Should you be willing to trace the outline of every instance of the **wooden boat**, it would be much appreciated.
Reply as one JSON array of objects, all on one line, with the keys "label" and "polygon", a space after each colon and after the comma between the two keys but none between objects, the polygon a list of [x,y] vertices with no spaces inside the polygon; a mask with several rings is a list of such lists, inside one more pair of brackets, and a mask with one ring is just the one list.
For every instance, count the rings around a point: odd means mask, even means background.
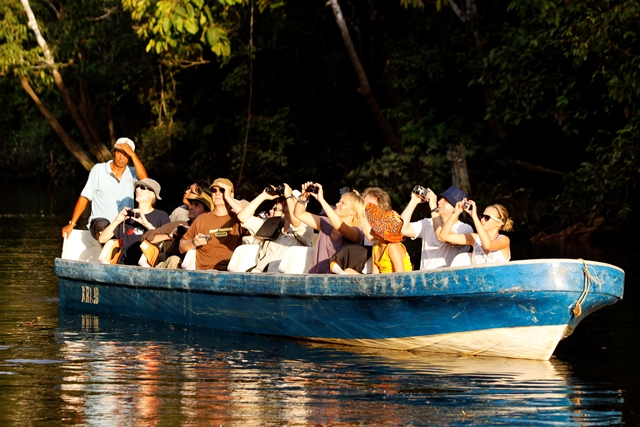
[{"label": "wooden boat", "polygon": [[330,275],[246,273],[157,269],[96,263],[95,247],[80,251],[69,251],[66,242],[63,257],[55,259],[55,272],[59,279],[60,306],[140,317],[225,330],[386,349],[436,352],[546,360],[550,358],[559,341],[572,333],[582,319],[593,312],[623,299],[624,271],[612,265],[589,261],[565,259],[544,259],[380,275]]}]

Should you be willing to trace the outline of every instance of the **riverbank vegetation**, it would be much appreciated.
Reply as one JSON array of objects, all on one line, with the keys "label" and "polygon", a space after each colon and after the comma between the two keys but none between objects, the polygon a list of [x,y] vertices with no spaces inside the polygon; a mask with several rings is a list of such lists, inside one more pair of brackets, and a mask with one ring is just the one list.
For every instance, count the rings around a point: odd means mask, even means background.
[{"label": "riverbank vegetation", "polygon": [[107,158],[114,139],[124,135],[134,140],[150,174],[161,182],[187,183],[194,178],[226,176],[235,181],[238,195],[250,199],[268,183],[320,181],[328,188],[382,186],[394,194],[394,206],[401,210],[416,182],[440,191],[453,183],[466,187],[479,203],[500,202],[510,207],[520,233],[554,232],[580,222],[624,226],[638,220],[640,205],[640,117],[638,95],[640,2],[634,1],[580,1],[530,0],[477,2],[403,0],[385,1],[153,0],[60,1],[0,0],[0,129],[3,135],[0,162],[5,180],[38,176],[56,185],[70,179],[85,179],[89,165]]}]

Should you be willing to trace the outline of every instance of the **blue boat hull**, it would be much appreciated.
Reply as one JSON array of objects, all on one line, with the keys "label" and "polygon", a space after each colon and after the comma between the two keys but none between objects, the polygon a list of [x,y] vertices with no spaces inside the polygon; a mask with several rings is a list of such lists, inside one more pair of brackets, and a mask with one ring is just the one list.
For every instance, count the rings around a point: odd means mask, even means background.
[{"label": "blue boat hull", "polygon": [[[56,259],[55,271],[59,279],[60,305],[75,308],[136,316],[232,331],[319,340],[347,344],[407,350],[425,350],[539,359],[548,359],[560,339],[569,334],[583,318],[598,309],[619,301],[623,295],[624,271],[606,264],[589,262],[590,286],[585,296],[584,262],[573,260],[542,260],[382,275],[285,275],[169,270],[107,265]],[[581,296],[585,298],[578,316],[572,311]]]}]

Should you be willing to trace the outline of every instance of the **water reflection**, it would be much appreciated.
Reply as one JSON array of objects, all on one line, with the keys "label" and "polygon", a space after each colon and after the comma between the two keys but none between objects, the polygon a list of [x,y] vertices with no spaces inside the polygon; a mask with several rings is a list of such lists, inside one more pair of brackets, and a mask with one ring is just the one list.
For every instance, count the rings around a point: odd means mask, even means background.
[{"label": "water reflection", "polygon": [[[586,248],[545,249],[529,248],[532,257],[581,257],[619,264],[628,272],[624,302],[590,315],[570,338],[561,343],[554,358],[548,362],[475,358],[376,351],[243,335],[92,313],[60,311],[52,260],[61,252],[60,226],[68,221],[68,211],[58,218],[44,207],[17,206],[6,192],[1,199],[12,206],[6,215],[0,214],[0,423],[4,425],[89,425],[93,426],[236,425],[522,425],[639,425],[637,408],[640,403],[639,379],[637,364],[640,348],[635,336],[640,312],[638,293],[640,257],[637,252],[606,251],[592,253]],[[49,197],[29,199],[29,203],[49,205]],[[78,192],[74,191],[67,210],[71,209]]]},{"label": "water reflection", "polygon": [[580,384],[573,376],[569,365],[559,360],[535,361],[489,358],[474,358],[350,348],[199,329],[100,314],[90,314],[65,309],[60,312],[60,323],[56,339],[59,343],[64,377],[61,386],[61,397],[71,420],[92,425],[150,425],[171,424],[194,425],[310,425],[327,424],[356,425],[360,423],[383,425],[457,425],[461,423],[524,425],[532,422],[571,425],[618,424],[622,419],[621,411],[622,397],[619,391],[601,389],[602,384]]}]

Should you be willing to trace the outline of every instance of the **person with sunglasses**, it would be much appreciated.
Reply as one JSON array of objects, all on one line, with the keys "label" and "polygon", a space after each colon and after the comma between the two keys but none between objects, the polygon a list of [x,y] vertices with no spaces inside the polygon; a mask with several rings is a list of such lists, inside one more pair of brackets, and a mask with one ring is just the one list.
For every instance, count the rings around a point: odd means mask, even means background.
[{"label": "person with sunglasses", "polygon": [[94,165],[89,174],[88,179],[75,205],[71,219],[67,225],[62,228],[62,237],[66,239],[74,228],[78,220],[85,210],[89,200],[91,204],[91,211],[87,226],[93,236],[97,241],[99,235],[124,207],[134,208],[134,182],[139,179],[143,179],[148,177],[146,169],[135,153],[135,144],[130,138],[119,138],[112,147],[113,160]]},{"label": "person with sunglasses", "polygon": [[[401,215],[403,222],[402,234],[413,239],[420,237],[422,241],[422,246],[420,266],[420,270],[427,270],[450,266],[456,255],[469,250],[466,246],[455,245],[445,242],[440,235],[443,224],[447,222],[454,210],[454,206],[467,197],[466,193],[457,187],[453,186],[437,196],[431,189],[426,189],[426,194],[421,194],[414,189],[411,194],[411,199]],[[412,215],[417,205],[427,202],[431,212],[431,218],[424,218],[415,222],[411,222]],[[456,220],[452,225],[453,232],[460,233],[469,233],[473,231],[471,226],[460,221],[456,216]]]},{"label": "person with sunglasses", "polygon": [[242,205],[234,197],[234,190],[233,183],[225,178],[216,178],[210,187],[213,204],[213,210],[198,216],[180,241],[179,249],[182,254],[192,249],[196,248],[196,270],[219,270],[226,271],[233,252],[242,242],[243,231],[237,215],[242,209]]},{"label": "person with sunglasses", "polygon": [[137,203],[137,208],[133,209],[126,207],[121,210],[116,217],[102,232],[99,236],[99,242],[104,244],[113,237],[121,240],[120,249],[120,255],[117,264],[137,265],[142,254],[140,246],[143,234],[149,230],[155,229],[169,222],[169,217],[166,212],[154,208],[156,201],[161,200],[160,193],[161,188],[158,182],[150,178],[146,178],[135,182],[135,199]]},{"label": "person with sunglasses", "polygon": [[[294,210],[300,191],[292,190],[289,184],[284,183],[281,195],[277,192],[275,187],[271,186],[266,188],[238,213],[238,218],[242,223],[243,228],[249,231],[260,246],[255,266],[250,272],[260,272],[264,271],[278,273],[278,268],[283,257],[288,248],[294,246],[313,246],[314,230],[291,214]],[[277,224],[280,229],[275,240],[259,236],[261,228],[268,219],[280,217],[281,221]],[[254,215],[257,208],[264,202],[270,200],[275,202],[265,219]]]},{"label": "person with sunglasses", "polygon": [[189,221],[190,217],[190,198],[198,198],[203,191],[210,197],[211,195],[209,182],[205,180],[198,180],[186,188],[184,192],[182,202],[183,204],[173,210],[170,216],[171,221]]},{"label": "person with sunglasses", "polygon": [[[477,213],[477,206],[474,201],[465,199],[456,204],[454,211],[442,228],[439,236],[449,243],[461,245],[473,245],[472,264],[507,262],[511,259],[510,246],[510,239],[498,232],[503,231],[508,232],[513,230],[513,222],[509,217],[507,209],[499,204],[494,204],[487,207],[480,217]],[[451,228],[463,211],[468,212],[473,220],[477,233],[454,233]]]}]

